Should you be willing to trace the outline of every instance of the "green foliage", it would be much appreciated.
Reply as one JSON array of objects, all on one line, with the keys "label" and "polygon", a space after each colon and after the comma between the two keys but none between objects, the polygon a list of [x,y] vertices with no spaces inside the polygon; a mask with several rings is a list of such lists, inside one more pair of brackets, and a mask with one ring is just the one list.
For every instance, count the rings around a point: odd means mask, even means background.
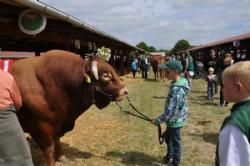
[{"label": "green foliage", "polygon": [[141,42],[136,45],[136,46],[146,51],[148,50],[148,47],[146,43],[145,42]]},{"label": "green foliage", "polygon": [[152,46],[149,46],[148,49],[149,52],[155,52],[156,50],[156,48]]},{"label": "green foliage", "polygon": [[157,50],[154,46],[150,46],[148,45],[143,41],[137,44],[136,46],[146,51],[147,52],[154,52],[158,51],[167,53],[166,54],[166,55],[175,54],[178,52],[186,50],[192,47],[188,41],[184,39],[180,39],[182,40],[177,41],[174,47],[170,50],[165,49],[161,49]]},{"label": "green foliage", "polygon": [[141,42],[136,45],[136,46],[146,51],[147,52],[155,52],[156,50],[157,49],[153,46],[148,46],[145,42]]},{"label": "green foliage", "polygon": [[191,48],[191,47],[190,43],[186,40],[184,39],[182,39],[178,41],[177,42],[173,48],[172,48],[171,52],[174,54],[178,52],[186,50],[190,48]]}]

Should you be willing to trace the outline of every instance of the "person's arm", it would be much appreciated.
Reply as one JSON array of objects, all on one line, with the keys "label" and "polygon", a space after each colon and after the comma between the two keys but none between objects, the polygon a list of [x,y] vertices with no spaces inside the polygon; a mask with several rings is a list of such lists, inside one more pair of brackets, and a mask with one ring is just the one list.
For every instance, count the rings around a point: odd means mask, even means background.
[{"label": "person's arm", "polygon": [[164,113],[157,118],[156,118],[154,123],[156,124],[160,124],[167,121],[173,116],[175,112],[178,108],[177,108],[179,104],[179,102],[182,96],[180,89],[181,88],[175,88],[172,90],[172,94],[167,103],[167,100],[166,102],[164,112]]},{"label": "person's arm", "polygon": [[219,81],[218,80],[216,74],[213,79],[214,79],[215,82]]},{"label": "person's arm", "polygon": [[207,81],[209,81],[209,76],[207,75],[205,79]]},{"label": "person's arm", "polygon": [[247,137],[243,134],[239,128],[231,124],[227,124],[223,129],[220,134],[219,139],[219,150],[220,166],[238,166],[236,165],[249,166],[250,164],[250,146]]},{"label": "person's arm", "polygon": [[189,62],[188,58],[189,57],[185,58],[185,64],[186,62],[185,68],[185,72],[187,72],[189,64]]},{"label": "person's arm", "polygon": [[12,86],[10,90],[10,95],[14,105],[17,110],[19,110],[21,108],[22,104],[22,100],[20,92],[18,88],[14,79],[13,77]]}]

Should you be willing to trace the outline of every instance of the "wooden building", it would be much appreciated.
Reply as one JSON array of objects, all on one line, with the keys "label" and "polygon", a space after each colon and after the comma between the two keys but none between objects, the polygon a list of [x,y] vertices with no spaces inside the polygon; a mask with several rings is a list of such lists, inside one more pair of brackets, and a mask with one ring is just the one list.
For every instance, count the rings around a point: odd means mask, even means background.
[{"label": "wooden building", "polygon": [[[103,46],[111,49],[111,53],[112,55],[110,63],[115,66],[119,72],[123,74],[127,72],[126,68],[130,64],[128,59],[131,52],[144,52],[142,50],[98,29],[74,17],[63,12],[40,1],[34,0],[0,0],[0,51],[33,52],[38,56],[43,52],[53,49],[59,49],[79,53],[77,54],[83,55],[93,53],[97,51],[97,49]],[[34,28],[40,24],[41,21],[41,26],[39,32],[33,31],[24,32],[23,27]],[[27,20],[33,24],[32,25],[26,24]],[[120,64],[116,65],[118,60]],[[15,56],[13,52],[12,58]],[[22,21],[23,17],[26,20]]]},{"label": "wooden building", "polygon": [[237,61],[246,60],[250,60],[250,33],[246,33],[244,34],[243,34],[235,36],[220,40],[216,41],[203,45],[199,46],[186,50],[187,51],[191,52],[195,59],[206,61],[206,60],[209,56],[209,53],[211,49],[214,49],[219,57],[221,59],[222,59],[225,53],[229,52],[233,53],[234,59],[237,63]]}]

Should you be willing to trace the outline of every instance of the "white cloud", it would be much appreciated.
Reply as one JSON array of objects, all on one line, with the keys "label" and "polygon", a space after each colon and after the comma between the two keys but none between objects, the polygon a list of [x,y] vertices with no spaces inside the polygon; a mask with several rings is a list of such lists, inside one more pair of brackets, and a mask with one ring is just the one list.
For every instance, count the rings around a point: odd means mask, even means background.
[{"label": "white cloud", "polygon": [[174,45],[176,41],[183,38],[188,40],[193,44],[204,44],[211,41],[237,34],[248,32],[250,31],[250,12],[249,8],[250,4],[250,0],[211,0],[207,1],[199,0],[121,0],[117,1],[113,0],[105,0],[101,1],[95,0],[90,1],[88,0],[42,0],[42,1],[51,5],[81,19],[86,22],[98,28],[133,44],[143,41],[158,48],[164,48],[169,49]]}]

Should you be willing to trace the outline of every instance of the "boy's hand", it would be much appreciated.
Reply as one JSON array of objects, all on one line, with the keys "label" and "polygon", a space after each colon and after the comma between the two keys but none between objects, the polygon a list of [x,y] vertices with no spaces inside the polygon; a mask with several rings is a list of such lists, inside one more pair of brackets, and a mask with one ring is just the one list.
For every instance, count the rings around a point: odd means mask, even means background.
[{"label": "boy's hand", "polygon": [[154,119],[150,122],[155,125],[159,125],[159,123],[158,119]]}]

